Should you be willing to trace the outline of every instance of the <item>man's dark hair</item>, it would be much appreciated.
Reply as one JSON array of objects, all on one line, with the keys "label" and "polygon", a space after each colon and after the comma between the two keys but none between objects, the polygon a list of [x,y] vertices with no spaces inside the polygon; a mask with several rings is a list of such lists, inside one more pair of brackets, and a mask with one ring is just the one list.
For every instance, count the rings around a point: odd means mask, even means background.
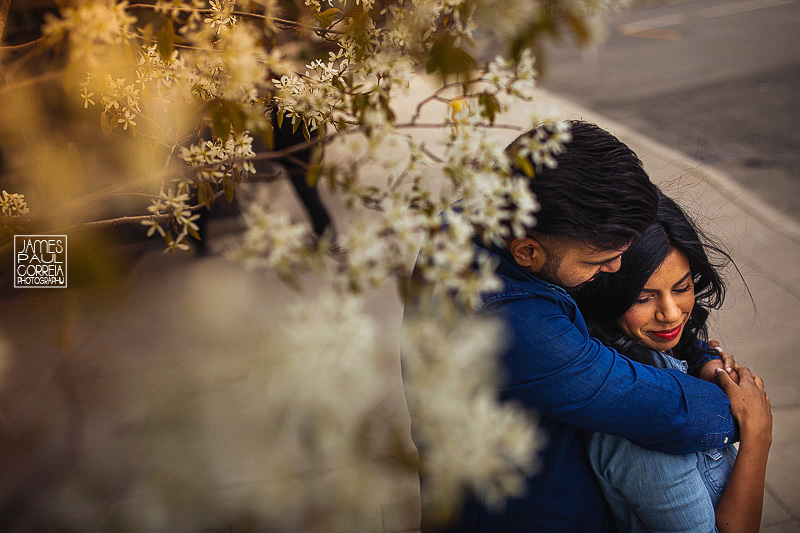
[{"label": "man's dark hair", "polygon": [[[657,204],[656,187],[651,183],[637,155],[616,137],[596,125],[582,121],[569,121],[572,140],[564,145],[564,150],[555,156],[557,166],[552,168],[529,161],[535,170],[535,175],[529,183],[541,206],[534,232],[567,236],[596,247],[619,248],[633,241],[655,218]],[[525,175],[515,155],[521,141],[532,136],[541,139],[550,137],[554,130],[551,125],[543,124],[522,135],[506,149],[512,160],[512,170],[515,175]]]}]

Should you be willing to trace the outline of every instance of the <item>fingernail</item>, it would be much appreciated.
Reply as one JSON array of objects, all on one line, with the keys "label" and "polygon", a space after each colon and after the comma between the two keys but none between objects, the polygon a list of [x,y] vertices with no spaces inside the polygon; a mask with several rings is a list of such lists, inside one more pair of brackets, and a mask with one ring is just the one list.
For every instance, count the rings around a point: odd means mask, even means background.
[{"label": "fingernail", "polygon": [[728,373],[732,373],[733,372],[733,368],[729,366],[728,365],[727,369],[726,369]]},{"label": "fingernail", "polygon": [[721,372],[722,372],[724,371],[720,368],[716,368],[715,371],[715,375]]},{"label": "fingernail", "polygon": [[720,353],[723,351],[721,347],[722,346],[715,346],[714,349]]}]

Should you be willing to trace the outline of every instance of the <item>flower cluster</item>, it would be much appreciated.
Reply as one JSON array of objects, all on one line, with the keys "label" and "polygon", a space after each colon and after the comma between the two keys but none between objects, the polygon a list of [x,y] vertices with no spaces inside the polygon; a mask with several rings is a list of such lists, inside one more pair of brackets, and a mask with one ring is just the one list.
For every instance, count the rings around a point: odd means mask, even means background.
[{"label": "flower cluster", "polygon": [[186,236],[191,235],[199,240],[199,226],[194,222],[200,218],[199,214],[193,214],[189,204],[190,198],[185,185],[181,183],[176,190],[170,189],[162,189],[157,197],[153,199],[148,209],[154,216],[142,221],[142,225],[149,226],[148,237],[157,232],[164,238],[166,246],[165,252],[169,251],[173,253],[177,250],[186,251],[191,250],[186,240]]},{"label": "flower cluster", "polygon": [[[537,129],[534,135],[526,135],[516,143],[515,163],[523,167],[530,176],[537,170],[545,166],[549,168],[554,168],[558,165],[555,156],[564,150],[564,145],[572,139],[568,123],[561,121],[552,121],[543,127]],[[529,166],[528,160],[533,162],[534,168],[532,172]]]},{"label": "flower cluster", "polygon": [[[260,432],[258,446],[270,453],[259,453],[267,464],[271,486],[258,505],[270,524],[279,524],[289,516],[298,521],[279,530],[315,532],[371,530],[369,515],[389,503],[408,497],[408,488],[416,473],[397,466],[413,460],[413,450],[404,427],[407,421],[395,404],[402,396],[402,385],[397,369],[397,338],[363,309],[362,299],[322,289],[285,306],[269,326],[270,336],[248,373],[261,404],[270,406],[260,422],[268,431]],[[321,508],[325,518],[319,521]]]},{"label": "flower cluster", "polygon": [[275,270],[281,275],[290,278],[300,268],[306,265],[310,248],[309,244],[311,233],[308,223],[294,223],[287,213],[273,208],[266,196],[262,196],[246,206],[243,215],[246,230],[240,243],[230,250],[229,256],[241,262],[248,268]]},{"label": "flower cluster", "polygon": [[433,514],[446,515],[456,503],[464,487],[468,487],[491,504],[500,506],[507,497],[520,494],[524,477],[534,471],[537,465],[536,452],[542,447],[542,440],[535,430],[534,421],[522,409],[498,402],[496,395],[496,362],[493,355],[501,344],[501,330],[496,323],[485,320],[462,318],[451,323],[418,316],[405,322],[403,343],[404,378],[408,403],[415,422],[415,440],[425,451],[426,478],[430,485],[429,493],[434,500],[422,502]]},{"label": "flower cluster", "polygon": [[347,69],[349,64],[348,60],[340,55],[333,55],[329,61],[316,60],[306,65],[306,72],[302,75],[284,75],[279,79],[272,80],[276,90],[274,97],[278,105],[279,112],[291,119],[293,126],[299,121],[303,121],[309,132],[313,131],[321,125],[331,120],[336,109],[342,109],[349,99],[345,91],[341,89],[343,82],[341,76],[342,72]]},{"label": "flower cluster", "polygon": [[61,17],[56,17],[49,13],[45,15],[45,24],[42,30],[44,38],[49,42],[57,42],[67,35],[74,54],[78,57],[84,57],[95,58],[104,46],[124,44],[129,36],[129,28],[137,19],[127,12],[128,1],[117,2],[113,0],[88,0],[65,6],[61,11]]},{"label": "flower cluster", "polygon": [[5,190],[2,190],[2,196],[0,196],[0,214],[4,217],[19,217],[29,214],[30,211],[24,198],[24,194],[13,193],[9,193]]},{"label": "flower cluster", "polygon": [[244,178],[249,174],[255,173],[255,169],[251,160],[255,155],[252,146],[253,139],[248,133],[236,134],[232,132],[227,141],[205,141],[185,147],[181,147],[179,157],[188,165],[195,169],[195,175],[184,180],[192,183],[205,182],[220,184],[224,179],[233,180],[235,174],[239,174],[237,180]]},{"label": "flower cluster", "polygon": [[[173,104],[191,101],[193,92],[193,85],[198,81],[196,75],[187,65],[184,57],[175,50],[165,59],[160,54],[157,45],[140,48],[137,63],[136,75],[138,84],[153,98],[161,102]],[[159,112],[170,108],[161,105]]]},{"label": "flower cluster", "polygon": [[488,82],[493,88],[495,94],[504,94],[511,97],[526,100],[532,100],[537,72],[535,68],[535,57],[530,49],[525,49],[515,66],[502,56],[498,56],[487,64],[486,73],[482,76],[482,80]]},{"label": "flower cluster", "polygon": [[211,16],[204,18],[204,22],[212,29],[218,33],[225,28],[231,28],[235,26],[237,22],[237,18],[232,15],[235,7],[235,0],[210,0],[210,8],[212,12]]},{"label": "flower cluster", "polygon": [[452,193],[457,199],[462,199],[461,208],[470,225],[480,229],[484,241],[499,244],[508,236],[520,237],[525,229],[533,226],[534,221],[533,214],[540,208],[527,184],[527,180],[510,172],[509,160],[504,147],[491,134],[486,121],[479,106],[472,102],[453,108],[451,118],[453,125],[447,145],[446,159],[442,169],[452,185]]},{"label": "flower cluster", "polygon": [[431,232],[422,245],[416,267],[420,277],[430,289],[433,294],[456,298],[466,309],[475,309],[480,305],[482,294],[500,289],[500,282],[494,272],[495,265],[485,255],[478,253],[473,243],[475,229],[461,210],[459,205],[444,212],[442,225],[438,231]]},{"label": "flower cluster", "polygon": [[92,98],[95,94],[93,87],[100,91],[100,100],[103,106],[103,122],[109,131],[118,125],[122,125],[124,131],[130,127],[132,132],[135,132],[136,119],[141,110],[139,97],[141,84],[141,79],[130,82],[124,78],[114,78],[110,73],[104,73],[101,81],[95,81],[95,74],[88,73],[85,81],[81,83],[81,95],[86,109],[90,105],[96,105]]},{"label": "flower cluster", "polygon": [[232,101],[251,102],[258,98],[259,91],[263,91],[267,83],[269,56],[259,42],[255,33],[248,24],[238,24],[231,26],[216,27],[219,35],[214,42],[214,47],[219,53],[215,55],[192,53],[188,54],[199,68],[197,74],[205,83],[210,96],[226,99]]}]

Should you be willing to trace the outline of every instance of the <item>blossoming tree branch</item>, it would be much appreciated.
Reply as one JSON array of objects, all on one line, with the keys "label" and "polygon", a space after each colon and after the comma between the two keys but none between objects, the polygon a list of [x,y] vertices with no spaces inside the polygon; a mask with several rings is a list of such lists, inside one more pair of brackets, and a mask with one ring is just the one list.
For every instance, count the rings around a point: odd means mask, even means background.
[{"label": "blossoming tree branch", "polygon": [[[301,162],[307,186],[324,188],[346,206],[351,216],[347,224],[320,235],[264,194],[240,204],[245,230],[228,255],[250,267],[272,270],[296,284],[306,272],[323,279],[327,288],[314,311],[302,307],[293,311],[297,320],[331,321],[345,327],[357,317],[366,324],[357,302],[362,290],[392,281],[407,297],[415,294],[409,271],[416,262],[419,280],[437,287],[440,300],[454,298],[453,310],[476,306],[481,292],[497,286],[492,263],[474,253],[473,238],[497,243],[534,225],[538,204],[526,184],[542,166],[551,166],[571,135],[565,124],[548,116],[530,117],[532,122],[550,121],[547,133],[529,139],[516,153],[506,153],[494,133],[500,129],[526,130],[497,121],[513,102],[533,99],[535,60],[544,39],[568,35],[584,45],[596,36],[598,15],[609,7],[603,0],[160,0],[144,3],[85,0],[61,3],[57,13],[48,13],[37,39],[0,47],[0,148],[5,166],[0,175],[0,248],[8,248],[14,234],[67,233],[126,225],[145,226],[147,239],[162,239],[165,252],[191,251],[190,243],[203,238],[198,221],[222,202],[236,202],[248,184],[277,177],[256,171],[262,161],[284,161],[310,149],[309,160]],[[406,340],[409,400],[427,406],[420,438],[441,456],[429,478],[451,497],[437,503],[447,510],[466,485],[495,503],[519,490],[519,473],[533,469],[537,437],[529,417],[494,400],[490,347],[497,334],[492,325],[466,325],[454,318],[450,322],[410,324]],[[357,353],[369,368],[380,350],[373,339],[358,346],[346,345],[328,353],[331,363]],[[367,413],[371,396],[364,394],[364,408],[336,411],[344,428],[361,428],[353,413]],[[421,74],[437,81],[425,95],[410,89]],[[299,140],[277,150],[276,138],[290,129]],[[397,101],[414,98],[411,115],[398,118]],[[420,141],[419,131],[440,130],[441,143]],[[14,0],[0,2],[0,34]],[[307,405],[310,412],[330,402],[324,391]],[[511,176],[511,162],[523,166],[528,176]],[[502,53],[484,61],[488,45]],[[323,345],[306,346],[310,353],[324,352]]]}]

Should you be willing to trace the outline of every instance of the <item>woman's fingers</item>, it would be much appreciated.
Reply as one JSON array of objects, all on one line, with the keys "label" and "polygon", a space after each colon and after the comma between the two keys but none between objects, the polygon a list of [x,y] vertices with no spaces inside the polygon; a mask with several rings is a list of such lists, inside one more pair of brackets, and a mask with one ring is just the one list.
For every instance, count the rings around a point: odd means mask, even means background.
[{"label": "woman's fingers", "polygon": [[718,340],[712,339],[708,341],[709,346],[719,354],[725,371],[733,377],[734,382],[738,382],[738,375],[735,370],[736,363],[733,354],[727,352],[722,348],[721,344]]},{"label": "woman's fingers", "polygon": [[738,387],[729,374],[720,368],[715,371],[715,376],[719,385],[729,398],[731,397],[731,393]]}]

